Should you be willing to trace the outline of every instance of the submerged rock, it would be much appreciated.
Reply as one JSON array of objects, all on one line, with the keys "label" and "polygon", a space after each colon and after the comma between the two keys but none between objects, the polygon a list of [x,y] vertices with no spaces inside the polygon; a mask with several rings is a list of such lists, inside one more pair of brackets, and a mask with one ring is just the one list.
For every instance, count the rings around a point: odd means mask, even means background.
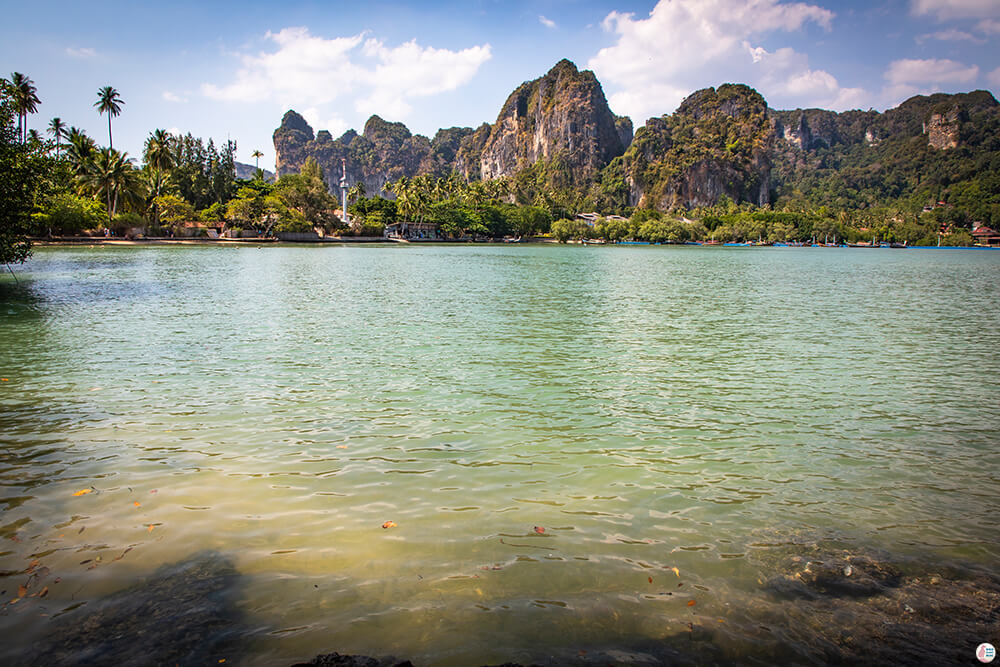
[{"label": "submerged rock", "polygon": [[292,667],[414,667],[410,661],[398,661],[393,657],[378,659],[367,656],[353,655],[344,655],[334,652],[334,653],[318,655],[311,661],[307,663],[298,663]]},{"label": "submerged rock", "polygon": [[894,561],[885,553],[831,548],[816,544],[779,548],[758,562],[773,572],[763,580],[767,596],[753,603],[747,614],[781,629],[787,643],[802,646],[815,658],[831,664],[884,664],[909,665],[954,664],[970,661],[974,646],[995,636],[1000,625],[1000,582],[995,575],[973,567],[953,567],[948,574],[928,570],[927,564],[903,560]]},{"label": "submerged rock", "polygon": [[142,581],[124,590],[102,599],[90,601],[55,625],[50,634],[52,641],[30,660],[31,664],[60,665],[217,664],[222,658],[234,663],[237,649],[236,639],[246,632],[236,605],[240,576],[230,561],[217,553],[203,553],[179,564],[164,566]]}]

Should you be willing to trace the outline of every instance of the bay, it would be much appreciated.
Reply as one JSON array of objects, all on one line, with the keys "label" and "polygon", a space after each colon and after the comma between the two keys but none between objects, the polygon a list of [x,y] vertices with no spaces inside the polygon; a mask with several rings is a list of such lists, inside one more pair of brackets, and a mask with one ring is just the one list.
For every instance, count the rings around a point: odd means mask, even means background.
[{"label": "bay", "polygon": [[[56,622],[81,621],[108,596],[148,580],[159,569],[211,552],[231,563],[239,578],[231,606],[243,664],[288,664],[326,652],[400,655],[419,664],[455,665],[581,659],[582,655],[659,656],[650,646],[676,646],[692,622],[713,629],[712,643],[726,659],[755,653],[761,641],[749,628],[760,620],[769,551],[822,542],[943,568],[958,564],[996,569],[1000,400],[1000,253],[978,250],[411,245],[390,247],[154,247],[40,248],[20,272],[0,283],[0,504],[0,563],[8,600],[37,566],[49,568],[48,593],[7,606],[0,618],[6,662],[23,660]],[[788,636],[791,654],[808,660],[817,649]]]}]

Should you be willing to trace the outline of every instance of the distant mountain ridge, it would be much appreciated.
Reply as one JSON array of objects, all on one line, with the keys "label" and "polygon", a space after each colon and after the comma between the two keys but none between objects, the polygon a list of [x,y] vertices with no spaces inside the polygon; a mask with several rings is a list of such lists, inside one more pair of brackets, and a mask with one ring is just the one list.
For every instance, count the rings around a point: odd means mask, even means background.
[{"label": "distant mountain ridge", "polygon": [[[258,167],[237,161],[235,163],[235,174],[237,179],[252,179]],[[275,173],[265,169],[260,169],[263,173],[265,181],[275,181]]]},{"label": "distant mountain ridge", "polygon": [[[332,188],[339,180],[342,159],[346,161],[348,185],[362,182],[368,194],[392,195],[384,187],[402,176],[458,174],[469,181],[505,178],[514,181],[513,197],[524,203],[557,193],[575,207],[615,212],[634,206],[663,210],[714,205],[724,197],[761,206],[786,201],[807,202],[832,195],[845,205],[865,206],[880,198],[906,197],[928,188],[948,188],[956,181],[943,174],[948,168],[971,174],[964,161],[976,161],[999,152],[1000,106],[989,91],[917,96],[886,112],[860,111],[835,112],[819,109],[773,110],[756,90],[741,84],[725,84],[691,93],[673,113],[651,118],[633,134],[631,119],[611,113],[600,83],[591,71],[579,71],[573,63],[563,59],[542,77],[519,85],[506,100],[494,123],[474,128],[442,128],[432,139],[411,133],[405,126],[372,115],[360,135],[351,130],[335,140],[326,130],[316,133],[298,113],[289,109],[274,133],[277,176],[298,171],[309,156],[318,160]],[[940,173],[929,186],[919,172]],[[880,183],[874,174],[891,175],[892,183]]]}]

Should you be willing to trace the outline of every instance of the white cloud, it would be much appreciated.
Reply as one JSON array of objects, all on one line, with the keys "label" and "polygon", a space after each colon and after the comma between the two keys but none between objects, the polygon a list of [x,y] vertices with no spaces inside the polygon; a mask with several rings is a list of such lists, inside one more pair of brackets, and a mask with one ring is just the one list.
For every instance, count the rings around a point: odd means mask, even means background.
[{"label": "white cloud", "polygon": [[884,75],[888,85],[884,93],[887,102],[894,105],[914,95],[940,92],[942,88],[962,84],[969,84],[977,79],[980,71],[978,65],[967,66],[961,63],[946,59],[903,59],[891,62]]},{"label": "white cloud", "polygon": [[629,114],[638,125],[650,116],[672,111],[686,95],[703,86],[731,81],[745,82],[756,87],[774,106],[830,106],[840,109],[860,103],[866,97],[865,90],[842,87],[829,72],[810,68],[807,56],[786,47],[770,52],[753,42],[767,33],[799,31],[811,24],[830,30],[835,14],[819,6],[780,0],[660,0],[646,18],[636,18],[634,14],[612,12],[603,20],[604,29],[618,35],[617,43],[598,52],[587,64],[612,91],[609,100],[616,112]]},{"label": "white cloud", "polygon": [[162,99],[169,102],[178,103],[185,103],[189,100],[186,98],[176,94],[170,91],[164,91],[162,94]]},{"label": "white cloud", "polygon": [[64,52],[71,57],[82,59],[93,58],[97,56],[96,50],[92,48],[86,47],[75,48],[71,47],[67,47]]},{"label": "white cloud", "polygon": [[273,100],[286,107],[305,106],[316,109],[316,117],[321,117],[321,108],[346,99],[353,100],[356,110],[384,114],[393,118],[403,118],[410,110],[409,99],[453,90],[468,82],[491,56],[489,44],[457,51],[421,46],[414,40],[391,48],[381,41],[362,34],[328,39],[310,34],[307,28],[297,27],[266,34],[266,39],[277,45],[277,50],[241,55],[242,66],[231,83],[223,85],[202,84],[202,93],[211,98],[226,101],[252,101]]},{"label": "white cloud", "polygon": [[1000,68],[996,68],[987,75],[987,79],[991,85],[995,87],[995,89],[1000,89]]},{"label": "white cloud", "polygon": [[940,20],[964,18],[982,18],[1000,16],[1000,4],[995,0],[912,0],[911,5],[912,13],[919,16],[933,14]]},{"label": "white cloud", "polygon": [[975,65],[969,66],[947,59],[904,59],[894,61],[890,64],[885,74],[885,78],[892,84],[931,84],[954,83],[968,83],[975,80],[979,73],[979,68]]},{"label": "white cloud", "polygon": [[984,19],[975,26],[977,30],[986,34],[996,35],[1000,35],[1000,21],[988,19]]},{"label": "white cloud", "polygon": [[327,116],[323,116],[318,108],[314,107],[305,108],[301,113],[302,115],[312,127],[318,130],[323,129],[329,131],[335,140],[350,128],[348,122],[338,115]]},{"label": "white cloud", "polygon": [[539,15],[538,19],[540,23],[546,27],[551,29],[555,29],[558,25],[554,21],[548,18],[543,15]]},{"label": "white cloud", "polygon": [[751,47],[748,42],[744,44],[750,54],[758,71],[758,84],[770,94],[779,99],[796,100],[809,100],[808,106],[837,109],[857,108],[868,100],[868,92],[861,88],[843,88],[834,76],[823,70],[813,70],[809,66],[807,57],[789,48],[783,48],[771,53],[760,47]]},{"label": "white cloud", "polygon": [[977,44],[984,44],[986,40],[975,36],[970,33],[952,28],[945,30],[939,31],[918,36],[915,40],[919,43],[932,39],[942,41],[968,41]]}]

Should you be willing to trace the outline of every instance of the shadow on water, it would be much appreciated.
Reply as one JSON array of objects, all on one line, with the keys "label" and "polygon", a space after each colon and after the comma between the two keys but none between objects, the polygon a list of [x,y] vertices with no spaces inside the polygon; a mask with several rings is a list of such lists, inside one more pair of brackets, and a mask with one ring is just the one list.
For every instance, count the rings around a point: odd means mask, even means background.
[{"label": "shadow on water", "polygon": [[163,566],[133,586],[102,599],[93,600],[53,621],[48,642],[25,657],[23,664],[70,665],[126,665],[149,664],[192,665],[217,664],[222,660],[237,664],[241,655],[239,638],[247,632],[237,604],[241,588],[241,577],[230,560],[215,552],[202,552],[182,562]]},{"label": "shadow on water", "polygon": [[33,288],[32,284],[27,278],[23,277],[17,283],[10,279],[6,280],[0,279],[0,317],[14,317],[37,316],[42,314],[43,300]]}]

